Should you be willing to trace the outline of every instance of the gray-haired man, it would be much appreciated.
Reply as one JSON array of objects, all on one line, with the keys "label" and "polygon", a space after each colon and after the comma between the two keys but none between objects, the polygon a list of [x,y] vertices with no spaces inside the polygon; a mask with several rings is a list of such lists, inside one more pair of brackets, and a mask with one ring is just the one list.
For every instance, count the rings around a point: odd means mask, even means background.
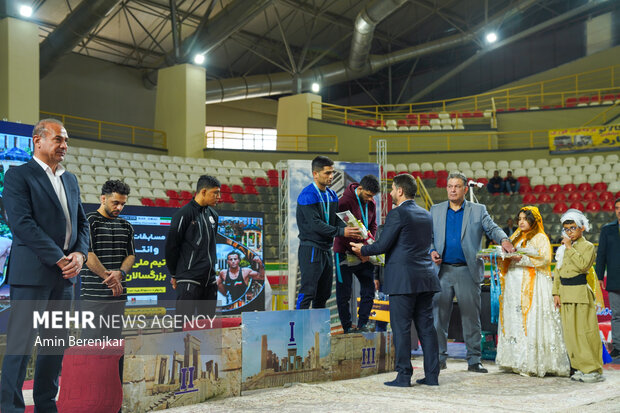
[{"label": "gray-haired man", "polygon": [[467,351],[468,371],[484,373],[488,371],[480,364],[481,348],[480,300],[484,266],[482,260],[475,258],[480,248],[483,233],[496,242],[501,244],[506,251],[513,252],[514,248],[503,230],[490,217],[485,206],[465,201],[465,196],[468,190],[467,179],[462,173],[452,172],[448,178],[447,190],[448,200],[433,206],[430,211],[433,219],[433,243],[431,249],[431,258],[439,267],[439,275],[442,291],[434,296],[434,315],[439,344],[440,369],[445,369],[447,356],[447,338],[453,299],[456,296],[461,314],[463,333]]}]

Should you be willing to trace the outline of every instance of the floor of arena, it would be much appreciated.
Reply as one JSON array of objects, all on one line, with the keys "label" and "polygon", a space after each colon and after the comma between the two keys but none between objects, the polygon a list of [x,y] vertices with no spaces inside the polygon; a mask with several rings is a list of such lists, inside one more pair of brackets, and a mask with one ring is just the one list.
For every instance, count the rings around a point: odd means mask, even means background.
[{"label": "floor of arena", "polygon": [[[358,379],[310,384],[297,383],[287,387],[247,391],[240,397],[212,400],[202,404],[166,410],[171,413],[244,411],[259,412],[385,412],[483,412],[487,411],[530,412],[620,412],[620,364],[607,364],[604,371],[605,381],[591,384],[574,382],[567,378],[553,377],[538,378],[500,372],[498,367],[488,361],[484,363],[489,370],[489,374],[469,373],[464,359],[449,359],[447,370],[441,371],[439,387],[416,385],[410,388],[396,388],[384,386],[383,382],[392,380],[396,373],[387,373]],[[423,374],[421,357],[412,358],[414,368],[414,379],[421,378]]]}]

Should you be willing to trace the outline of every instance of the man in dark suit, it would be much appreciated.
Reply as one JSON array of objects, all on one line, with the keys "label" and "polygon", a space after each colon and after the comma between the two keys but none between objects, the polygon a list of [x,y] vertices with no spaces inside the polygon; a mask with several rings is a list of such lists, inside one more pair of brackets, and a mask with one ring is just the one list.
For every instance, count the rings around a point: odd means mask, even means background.
[{"label": "man in dark suit", "polygon": [[[608,293],[610,307],[612,315],[611,326],[613,349],[610,353],[611,357],[615,358],[620,357],[620,256],[617,251],[620,251],[620,198],[615,200],[615,214],[617,219],[609,223],[602,227],[599,239],[599,243],[596,260],[596,272],[598,277],[601,290],[607,289]],[[604,280],[606,271],[607,275],[606,286]]]},{"label": "man in dark suit", "polygon": [[411,324],[413,319],[423,349],[425,377],[416,381],[420,384],[438,385],[439,368],[437,335],[434,326],[432,307],[433,295],[440,290],[440,283],[429,254],[432,236],[432,222],[430,213],[417,205],[414,200],[417,190],[417,186],[412,176],[402,174],[393,178],[391,196],[398,207],[388,213],[383,231],[377,242],[371,245],[351,244],[354,252],[367,256],[386,253],[384,292],[389,295],[390,307],[390,321],[394,335],[395,353],[395,369],[398,374],[395,380],[384,384],[390,386],[409,387],[413,371],[411,363]]},{"label": "man in dark suit", "polygon": [[25,407],[22,390],[27,365],[35,343],[57,338],[55,344],[40,345],[36,359],[33,394],[36,412],[57,412],[55,400],[58,389],[58,377],[62,362],[62,346],[67,343],[67,329],[43,329],[38,333],[33,327],[33,310],[42,314],[50,310],[66,311],[70,308],[72,286],[85,261],[89,243],[89,227],[81,204],[77,178],[60,165],[67,151],[68,135],[62,123],[54,119],[46,119],[38,122],[33,131],[34,157],[24,165],[10,168],[5,175],[4,200],[10,228],[14,238],[9,260],[8,279],[10,286],[11,309],[7,332],[7,350],[2,365],[0,406],[2,413],[24,412]]}]

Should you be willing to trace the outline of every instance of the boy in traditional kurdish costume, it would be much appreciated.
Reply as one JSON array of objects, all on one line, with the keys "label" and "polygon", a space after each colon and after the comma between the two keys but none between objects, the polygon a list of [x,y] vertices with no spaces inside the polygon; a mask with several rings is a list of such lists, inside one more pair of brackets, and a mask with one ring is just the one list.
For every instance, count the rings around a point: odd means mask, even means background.
[{"label": "boy in traditional kurdish costume", "polygon": [[557,265],[554,271],[554,284],[553,291],[555,306],[560,308],[565,343],[572,367],[575,371],[570,379],[583,382],[596,382],[604,380],[602,373],[602,344],[599,333],[596,311],[595,296],[596,282],[592,268],[596,256],[595,247],[582,236],[583,232],[590,229],[589,222],[582,212],[575,209],[570,209],[560,218],[563,226],[563,237],[562,244],[556,252]]}]

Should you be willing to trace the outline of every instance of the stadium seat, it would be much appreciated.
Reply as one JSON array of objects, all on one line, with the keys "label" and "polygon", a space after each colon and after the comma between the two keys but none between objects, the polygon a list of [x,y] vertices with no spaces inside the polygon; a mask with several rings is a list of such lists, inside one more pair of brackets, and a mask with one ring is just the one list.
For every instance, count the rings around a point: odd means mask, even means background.
[{"label": "stadium seat", "polygon": [[[474,170],[474,171],[478,170],[482,170],[484,167],[483,168],[483,163],[479,161],[475,161],[471,163],[470,168]],[[485,175],[486,177],[486,172]]]},{"label": "stadium seat", "polygon": [[395,169],[400,172],[408,172],[408,166],[402,163],[399,163],[395,165]]},{"label": "stadium seat", "polygon": [[387,179],[392,179],[396,176],[396,172],[394,171],[388,171],[387,174]]},{"label": "stadium seat", "polygon": [[534,187],[538,185],[544,184],[544,179],[540,176],[532,176],[530,180],[530,184],[533,188]]},{"label": "stadium seat", "polygon": [[[551,174],[547,174],[543,173],[542,175],[544,178],[544,184],[548,187],[552,185],[557,185],[558,183],[558,177],[552,173]],[[550,167],[545,167],[548,168]]]},{"label": "stadium seat", "polygon": [[255,185],[258,187],[267,187],[268,185],[267,179],[263,177],[257,177],[255,180]]},{"label": "stadium seat", "polygon": [[567,197],[569,201],[580,201],[582,198],[582,196],[580,192],[576,191],[572,192],[570,192]]},{"label": "stadium seat", "polygon": [[583,192],[587,192],[592,190],[592,186],[589,183],[585,182],[579,184],[577,190]]},{"label": "stadium seat", "polygon": [[599,203],[595,201],[590,201],[586,206],[585,211],[587,212],[591,212],[595,213],[600,211],[601,209],[601,207]]},{"label": "stadium seat", "polygon": [[437,170],[436,172],[436,176],[439,178],[446,178],[449,176],[449,172],[446,170]]},{"label": "stadium seat", "polygon": [[534,186],[533,191],[534,193],[541,194],[547,192],[547,187],[543,184],[539,184]]},{"label": "stadium seat", "polygon": [[590,174],[587,179],[587,183],[593,185],[599,183],[603,183],[603,177],[601,174],[597,173],[592,173],[594,174]]},{"label": "stadium seat", "polygon": [[572,178],[570,175],[557,175],[559,176],[559,179],[558,183],[563,187],[568,184],[572,184],[573,183]]},{"label": "stadium seat", "polygon": [[180,198],[184,200],[190,200],[193,198],[193,194],[190,192],[186,190],[181,190],[179,196],[180,194]]},{"label": "stadium seat", "polygon": [[509,166],[512,170],[519,169],[517,168],[522,168],[522,161],[518,160],[511,160]]},{"label": "stadium seat", "polygon": [[614,194],[608,191],[604,191],[602,192],[601,192],[598,198],[601,202],[611,201],[614,200]]},{"label": "stadium seat", "polygon": [[446,188],[447,186],[447,179],[444,177],[439,177],[438,179],[437,177],[436,186],[438,188]]},{"label": "stadium seat", "polygon": [[549,194],[547,193],[541,193],[538,197],[537,202],[540,203],[549,203],[551,202],[551,198]]},{"label": "stadium seat", "polygon": [[242,186],[237,184],[234,185],[233,184],[231,190],[233,194],[244,194],[245,192]]},{"label": "stadium seat", "polygon": [[478,180],[478,179],[482,178],[486,178],[488,175],[488,171],[480,168],[474,171],[474,179]]},{"label": "stadium seat", "polygon": [[490,171],[493,170],[497,169],[497,165],[495,161],[485,161],[484,164],[484,169],[486,169]]},{"label": "stadium seat", "polygon": [[523,168],[528,169],[534,167],[535,167],[535,161],[532,159],[527,159],[523,161]]},{"label": "stadium seat", "polygon": [[416,171],[420,171],[420,165],[417,163],[409,163],[407,167],[407,170],[410,172]]},{"label": "stadium seat", "polygon": [[275,169],[273,165],[270,161],[264,161],[261,163],[262,169],[266,170]]},{"label": "stadium seat", "polygon": [[536,160],[536,165],[534,165],[538,168],[543,168],[549,166],[549,162],[548,159],[544,158],[540,158]]},{"label": "stadium seat", "polygon": [[528,184],[521,184],[519,190],[519,194],[527,194],[533,191],[530,185]]},{"label": "stadium seat", "polygon": [[614,94],[607,94],[603,96],[602,100],[602,104],[605,105],[611,105],[614,103],[615,99],[615,98]]},{"label": "stadium seat", "polygon": [[440,170],[446,170],[446,168],[445,163],[437,161],[439,162],[434,162],[432,165],[433,170],[436,172]]},{"label": "stadium seat", "polygon": [[556,168],[560,166],[562,166],[562,159],[560,158],[551,158],[549,162],[549,166]]},{"label": "stadium seat", "polygon": [[590,191],[591,192],[586,192],[583,196],[583,200],[587,201],[591,201],[599,199],[598,198],[598,196],[596,192]]},{"label": "stadium seat", "polygon": [[562,192],[557,192],[553,194],[552,198],[554,202],[563,202],[567,200],[566,195]]},{"label": "stadium seat", "polygon": [[613,201],[611,200],[607,201],[602,205],[602,211],[607,212],[614,212],[615,210],[615,205]]},{"label": "stadium seat", "polygon": [[425,171],[433,170],[433,165],[429,162],[425,162],[420,165],[420,169],[423,173]]},{"label": "stadium seat", "polygon": [[445,165],[445,169],[449,172],[455,171],[458,170],[458,166],[457,163],[453,162],[447,162]]},{"label": "stadium seat", "polygon": [[528,168],[528,176],[532,177],[541,176],[541,173],[539,168],[537,167],[531,167],[533,168]]},{"label": "stadium seat", "polygon": [[270,177],[268,182],[270,187],[278,187],[279,185],[279,180],[276,176],[275,178],[271,177]]},{"label": "stadium seat", "polygon": [[563,159],[563,165],[567,167],[568,167],[576,165],[577,161],[575,157],[567,157]]},{"label": "stadium seat", "polygon": [[469,162],[464,161],[460,161],[458,165],[458,170],[462,171],[466,170],[471,169],[470,166]]},{"label": "stadium seat", "polygon": [[577,165],[584,166],[588,165],[592,162],[590,162],[590,157],[586,156],[579,156],[577,159]]},{"label": "stadium seat", "polygon": [[594,155],[590,160],[590,164],[598,166],[605,164],[605,160],[604,156],[598,155]]},{"label": "stadium seat", "polygon": [[562,187],[558,184],[552,184],[548,186],[548,191],[551,193],[557,193],[561,191],[562,189]]},{"label": "stadium seat", "polygon": [[497,169],[504,170],[505,170],[509,169],[509,165],[508,161],[502,160],[501,160],[497,162]]},{"label": "stadium seat", "polygon": [[568,108],[577,106],[577,98],[575,97],[569,97],[571,98],[567,98],[565,102],[565,107],[567,107]]},{"label": "stadium seat", "polygon": [[587,176],[582,174],[581,174],[573,177],[573,183],[578,186],[584,183],[587,183]]},{"label": "stadium seat", "polygon": [[604,182],[598,182],[593,185],[593,189],[596,191],[601,192],[605,192],[607,189],[607,184]]},{"label": "stadium seat", "polygon": [[477,181],[484,184],[485,185],[487,185],[489,181],[487,178],[483,177],[478,179],[477,180]]},{"label": "stadium seat", "polygon": [[181,198],[180,194],[176,191],[172,189],[167,189],[165,192],[167,196],[171,199],[181,199]]},{"label": "stadium seat", "polygon": [[418,178],[422,179],[422,172],[418,171],[415,171],[411,172],[411,174],[414,178]]},{"label": "stadium seat", "polygon": [[569,208],[572,209],[576,209],[582,212],[586,211],[582,203],[580,202],[574,202],[570,204]]},{"label": "stadium seat", "polygon": [[563,190],[566,192],[570,192],[577,191],[577,187],[576,185],[572,183],[568,183],[563,186]]},{"label": "stadium seat", "polygon": [[560,178],[564,175],[569,175],[569,172],[568,167],[564,166],[556,166],[554,170],[554,174]]},{"label": "stadium seat", "polygon": [[148,198],[141,198],[140,201],[143,206],[155,206],[155,202],[152,199]]},{"label": "stadium seat", "polygon": [[529,185],[530,181],[528,177],[526,176],[519,176],[517,179],[520,184],[522,185],[527,184]]},{"label": "stadium seat", "polygon": [[553,208],[553,213],[557,214],[561,214],[567,211],[568,210],[568,206],[563,202],[559,202],[555,204]]},{"label": "stadium seat", "polygon": [[422,179],[436,179],[436,175],[434,171],[432,170],[426,170],[428,171],[424,171],[422,175]]}]

